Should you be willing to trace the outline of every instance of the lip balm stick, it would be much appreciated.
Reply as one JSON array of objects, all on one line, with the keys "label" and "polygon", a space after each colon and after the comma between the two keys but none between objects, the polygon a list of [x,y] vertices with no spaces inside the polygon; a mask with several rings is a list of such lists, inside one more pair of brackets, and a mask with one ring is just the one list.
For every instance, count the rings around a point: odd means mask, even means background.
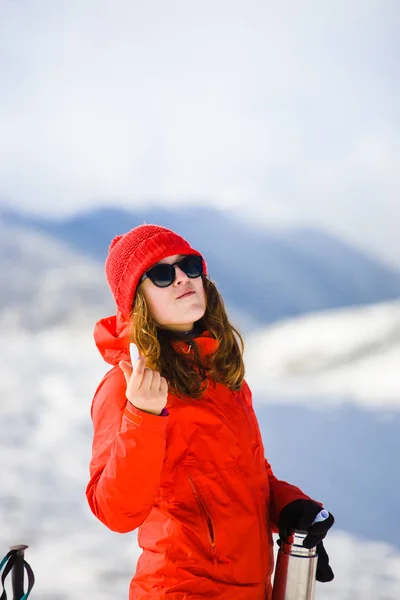
[{"label": "lip balm stick", "polygon": [[313,525],[316,523],[321,522],[325,520],[329,517],[329,512],[324,509],[317,514],[312,524]]},{"label": "lip balm stick", "polygon": [[139,352],[137,347],[134,343],[130,343],[129,345],[131,362],[132,366],[133,367],[139,357]]}]

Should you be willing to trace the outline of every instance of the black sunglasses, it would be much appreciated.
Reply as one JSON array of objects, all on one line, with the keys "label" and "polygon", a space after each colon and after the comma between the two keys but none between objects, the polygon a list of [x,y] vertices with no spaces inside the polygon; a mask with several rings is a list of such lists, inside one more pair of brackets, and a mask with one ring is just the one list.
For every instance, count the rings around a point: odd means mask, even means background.
[{"label": "black sunglasses", "polygon": [[178,262],[171,264],[163,263],[157,264],[147,271],[141,278],[140,283],[144,281],[148,277],[154,285],[161,288],[170,286],[174,282],[176,275],[175,265],[176,265],[190,278],[199,278],[203,273],[203,260],[201,256],[195,255],[186,255]]}]

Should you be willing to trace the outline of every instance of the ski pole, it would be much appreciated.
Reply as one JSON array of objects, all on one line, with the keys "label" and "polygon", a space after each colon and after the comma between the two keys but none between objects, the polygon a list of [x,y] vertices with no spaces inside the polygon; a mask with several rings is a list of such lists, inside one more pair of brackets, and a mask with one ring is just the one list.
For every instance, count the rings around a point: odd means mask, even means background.
[{"label": "ski pole", "polygon": [[24,597],[24,553],[28,546],[21,544],[19,545],[10,546],[10,550],[16,552],[16,556],[14,564],[12,568],[11,577],[12,591],[13,595],[12,600],[22,600]]}]

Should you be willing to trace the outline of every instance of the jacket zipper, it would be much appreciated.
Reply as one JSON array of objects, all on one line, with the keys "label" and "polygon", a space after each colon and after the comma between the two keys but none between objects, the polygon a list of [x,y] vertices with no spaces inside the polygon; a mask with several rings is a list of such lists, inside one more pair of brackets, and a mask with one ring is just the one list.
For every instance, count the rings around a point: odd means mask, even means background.
[{"label": "jacket zipper", "polygon": [[191,476],[189,480],[195,497],[198,503],[203,517],[206,525],[207,533],[211,551],[213,561],[215,562],[216,558],[215,530],[209,513],[207,510],[205,505],[199,494]]},{"label": "jacket zipper", "polygon": [[[261,524],[263,520],[261,512],[260,504],[256,495],[252,488],[252,493],[254,501],[255,501],[258,513],[258,521],[260,537],[261,547],[261,556],[262,564],[265,564],[265,559],[266,551],[265,544],[269,544],[268,539],[267,532],[263,533]],[[244,413],[247,420],[250,434],[251,440],[255,439],[255,435],[254,427],[248,412],[247,408],[244,403],[241,397],[240,392],[236,396],[241,408]],[[269,571],[271,566],[269,565]],[[267,507],[264,508],[267,510]]]}]

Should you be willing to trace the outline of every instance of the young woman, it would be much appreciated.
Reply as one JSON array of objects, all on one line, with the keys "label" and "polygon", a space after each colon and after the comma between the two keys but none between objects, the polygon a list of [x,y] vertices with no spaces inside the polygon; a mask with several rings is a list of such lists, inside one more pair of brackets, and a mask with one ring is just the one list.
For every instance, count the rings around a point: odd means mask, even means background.
[{"label": "young woman", "polygon": [[[221,297],[208,277],[205,260],[187,241],[172,231],[156,225],[142,225],[112,240],[106,263],[106,276],[117,306],[116,315],[99,321],[95,329],[95,341],[105,361],[112,365],[97,389],[92,404],[94,435],[87,498],[93,513],[111,530],[123,533],[138,529],[138,542],[142,550],[130,588],[130,600],[152,599],[191,600],[198,599],[241,600],[270,600],[273,565],[273,531],[285,539],[293,528],[308,530],[306,545],[317,548],[319,553],[317,579],[327,582],[334,577],[322,541],[334,520],[331,514],[324,523],[312,524],[322,505],[305,495],[299,488],[277,479],[266,459],[249,387],[244,380],[243,343],[241,336],[228,320]],[[132,365],[129,358],[129,342],[136,343],[140,356]]]}]

